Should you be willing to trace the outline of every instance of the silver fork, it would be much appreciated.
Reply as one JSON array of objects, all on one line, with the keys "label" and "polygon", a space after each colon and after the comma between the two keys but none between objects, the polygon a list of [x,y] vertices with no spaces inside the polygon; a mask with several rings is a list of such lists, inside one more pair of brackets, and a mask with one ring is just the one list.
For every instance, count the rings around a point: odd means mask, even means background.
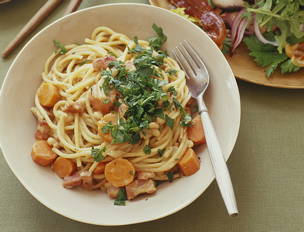
[{"label": "silver fork", "polygon": [[236,216],[238,212],[235,196],[229,172],[217,138],[217,136],[208,113],[208,110],[203,99],[204,94],[209,84],[209,76],[208,71],[201,58],[188,41],[184,41],[173,49],[173,55],[186,74],[187,78],[187,85],[192,96],[197,100],[202,121],[207,144],[211,161],[220,191],[228,212],[230,216]]}]

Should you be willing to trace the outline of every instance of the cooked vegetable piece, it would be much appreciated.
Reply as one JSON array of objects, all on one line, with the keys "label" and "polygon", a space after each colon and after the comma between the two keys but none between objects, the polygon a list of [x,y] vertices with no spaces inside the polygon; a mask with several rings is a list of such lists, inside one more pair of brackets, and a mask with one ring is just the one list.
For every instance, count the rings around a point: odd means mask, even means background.
[{"label": "cooked vegetable piece", "polygon": [[181,159],[178,164],[182,172],[185,176],[189,176],[193,174],[199,170],[200,166],[200,162],[197,155],[196,154],[193,150],[194,149],[189,148]]},{"label": "cooked vegetable piece", "polygon": [[98,132],[102,139],[107,142],[112,142],[112,135],[109,133],[103,133],[103,127],[105,127],[108,123],[117,124],[117,116],[115,114],[111,113],[104,115],[102,119],[98,122]]},{"label": "cooked vegetable piece", "polygon": [[299,67],[304,67],[304,42],[300,43],[297,43],[293,45],[291,45],[287,44],[285,47],[285,51],[287,56],[290,57],[293,64]]},{"label": "cooked vegetable piece", "polygon": [[41,105],[47,107],[51,107],[55,105],[60,98],[60,96],[58,88],[54,85],[49,83],[43,82],[40,86],[37,91],[38,98]]},{"label": "cooked vegetable piece", "polygon": [[191,126],[187,128],[187,132],[188,138],[196,144],[203,144],[206,142],[204,132],[203,126],[202,124],[200,115],[196,115],[193,119],[192,121],[192,125]]},{"label": "cooked vegetable piece", "polygon": [[53,163],[57,156],[52,150],[48,143],[44,140],[39,140],[34,143],[32,147],[32,152],[31,154],[33,161],[42,166],[47,166]]},{"label": "cooked vegetable piece", "polygon": [[67,176],[71,176],[73,174],[76,169],[76,165],[71,159],[67,159],[62,157],[58,157],[55,161],[52,168],[53,168],[54,171],[59,177],[63,178]]},{"label": "cooked vegetable piece", "polygon": [[67,188],[73,188],[81,185],[82,183],[82,179],[79,174],[80,173],[75,173],[74,175],[70,176],[68,176],[64,177],[63,184],[64,187]]},{"label": "cooked vegetable piece", "polygon": [[129,161],[125,159],[121,158],[118,158],[108,163],[105,167],[105,176],[106,180],[116,187],[120,187],[125,186],[129,184],[133,181],[135,174],[135,170],[133,164]]},{"label": "cooked vegetable piece", "polygon": [[135,180],[130,184],[126,186],[126,191],[128,200],[134,199],[137,196],[145,193],[150,194],[155,193],[157,189],[156,188],[153,180]]},{"label": "cooked vegetable piece", "polygon": [[105,163],[103,162],[102,162],[98,163],[98,164],[93,172],[95,174],[100,175],[98,174],[103,174],[105,169]]}]

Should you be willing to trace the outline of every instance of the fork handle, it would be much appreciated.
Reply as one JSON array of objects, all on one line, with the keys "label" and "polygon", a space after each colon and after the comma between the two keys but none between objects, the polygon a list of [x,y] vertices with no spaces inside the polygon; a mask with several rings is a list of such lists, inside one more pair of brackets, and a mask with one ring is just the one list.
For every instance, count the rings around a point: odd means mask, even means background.
[{"label": "fork handle", "polygon": [[238,210],[237,206],[234,192],[229,172],[223,155],[211,120],[209,116],[208,111],[203,101],[198,100],[200,111],[201,118],[204,130],[206,140],[212,165],[214,170],[215,175],[220,191],[228,212],[229,216],[234,216],[238,215]]}]

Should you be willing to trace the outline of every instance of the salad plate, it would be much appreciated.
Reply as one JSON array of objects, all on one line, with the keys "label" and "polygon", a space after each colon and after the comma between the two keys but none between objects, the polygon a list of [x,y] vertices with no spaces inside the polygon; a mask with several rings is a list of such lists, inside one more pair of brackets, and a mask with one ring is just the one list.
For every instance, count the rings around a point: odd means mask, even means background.
[{"label": "salad plate", "polygon": [[[285,61],[289,59],[285,54],[283,48],[283,54],[277,54],[273,61],[268,64],[261,64],[265,67],[258,66],[255,59],[265,60],[269,58],[259,57],[253,57],[248,54],[251,53],[260,53],[257,51],[249,50],[243,40],[238,46],[237,46],[233,52],[226,53],[226,58],[231,67],[236,78],[252,83],[260,85],[279,88],[298,89],[304,89],[304,70],[302,67],[299,71],[281,74],[281,65],[285,62],[282,62],[278,65],[276,65],[277,57],[282,55],[286,57]],[[156,6],[169,10],[171,10],[189,19],[197,24],[201,27],[201,22],[197,23],[188,13],[186,8],[186,13],[175,10],[183,7],[184,2],[189,2],[197,7],[203,7],[200,5],[203,1],[197,1],[193,0],[189,1],[180,1],[158,0],[149,0],[150,4]],[[218,7],[213,5],[215,13],[222,12],[221,14],[227,26],[227,21],[225,17],[235,11],[237,12],[250,1],[243,1],[238,0],[234,1],[226,1],[227,6],[222,6]],[[275,5],[275,1],[260,1],[265,3],[264,8],[261,7],[263,13],[270,13],[263,9],[265,8],[274,9]],[[250,29],[249,24],[245,31],[246,38],[255,37],[254,24],[252,22],[251,33],[252,35],[246,35]],[[267,69],[272,65],[278,68],[267,77],[266,76]],[[257,17],[258,13],[253,13],[250,17]],[[231,30],[227,30],[227,38],[229,33],[231,36],[232,27]],[[214,0],[213,3],[222,2],[226,2],[222,1]],[[302,14],[300,9],[298,12],[294,12],[294,14],[298,13],[300,15]],[[266,5],[272,2],[272,8]],[[266,40],[266,49],[270,46]],[[246,11],[242,17],[246,17]],[[169,3],[174,1],[175,5]],[[233,21],[235,16],[236,15],[232,15]],[[238,4],[243,4],[243,6],[237,5]],[[254,22],[255,18],[250,21]],[[269,57],[267,53],[265,57]],[[212,2],[212,1],[204,1],[206,2]],[[198,12],[194,12],[195,15]]]}]

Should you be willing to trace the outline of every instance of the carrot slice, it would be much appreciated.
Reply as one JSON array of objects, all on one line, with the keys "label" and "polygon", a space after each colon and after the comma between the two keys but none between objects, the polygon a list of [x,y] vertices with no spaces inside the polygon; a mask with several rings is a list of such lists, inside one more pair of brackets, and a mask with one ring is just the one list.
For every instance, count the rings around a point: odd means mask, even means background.
[{"label": "carrot slice", "polygon": [[41,140],[37,141],[33,144],[32,149],[31,155],[34,162],[42,166],[47,166],[51,164],[55,160],[57,156],[52,150],[48,143],[44,140]]},{"label": "carrot slice", "polygon": [[99,175],[99,174],[103,174],[105,169],[105,163],[101,162],[99,163],[98,164],[94,170],[93,173]]},{"label": "carrot slice", "polygon": [[51,107],[55,105],[58,100],[59,102],[60,96],[59,91],[57,87],[56,86],[49,83],[43,82],[40,86],[37,91],[38,97],[40,104],[46,107]]},{"label": "carrot slice", "polygon": [[71,176],[74,172],[76,169],[76,165],[72,160],[61,157],[58,157],[55,161],[52,168],[53,168],[54,172],[60,177],[63,178],[67,176]]},{"label": "carrot slice", "polygon": [[109,113],[102,117],[102,118],[98,123],[98,132],[104,142],[105,141],[111,143],[112,141],[112,137],[110,133],[104,133],[102,132],[102,128],[108,124],[110,121],[112,124],[116,124],[117,122],[117,116],[115,114],[111,113]]},{"label": "carrot slice", "polygon": [[189,176],[193,174],[199,170],[200,166],[200,162],[198,158],[198,157],[193,150],[194,149],[189,148],[186,152],[185,154],[179,162],[178,164],[184,176]]},{"label": "carrot slice", "polygon": [[120,187],[125,186],[129,184],[133,181],[135,175],[135,171],[134,167],[131,162],[125,159],[121,158],[118,158],[108,163],[105,167],[105,176],[106,180],[116,187]]},{"label": "carrot slice", "polygon": [[204,132],[203,126],[202,124],[200,115],[196,115],[192,120],[192,124],[191,126],[187,128],[187,132],[188,138],[196,144],[203,144],[206,142]]}]

